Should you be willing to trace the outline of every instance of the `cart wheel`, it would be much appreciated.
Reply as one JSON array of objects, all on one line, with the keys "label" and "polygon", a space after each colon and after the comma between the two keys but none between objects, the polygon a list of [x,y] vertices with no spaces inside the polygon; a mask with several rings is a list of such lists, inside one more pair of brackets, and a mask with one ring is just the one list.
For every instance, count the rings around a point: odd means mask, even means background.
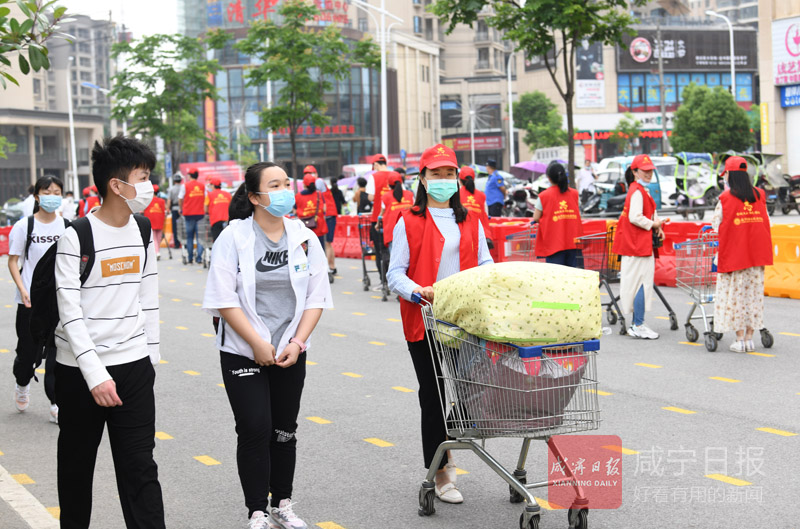
[{"label": "cart wheel", "polygon": [[775,202],[773,202],[767,204],[767,211],[769,216],[773,216],[774,215],[776,210],[776,206]]},{"label": "cart wheel", "polygon": [[715,336],[717,340],[718,341],[722,340],[723,336],[723,333],[714,333]]},{"label": "cart wheel", "polygon": [[539,525],[540,515],[534,515],[526,525],[524,522],[524,513],[520,515],[520,529],[539,529]]},{"label": "cart wheel", "polygon": [[699,333],[695,327],[688,323],[685,328],[685,333],[686,337],[689,342],[696,342],[699,337]]},{"label": "cart wheel", "polygon": [[677,317],[674,313],[670,313],[669,317],[670,321],[670,329],[674,331],[675,330],[679,329],[679,324],[677,318]]},{"label": "cart wheel", "polygon": [[185,265],[187,264],[187,257],[184,255],[182,255],[182,264]]},{"label": "cart wheel", "polygon": [[420,507],[417,513],[421,516],[429,516],[435,513],[435,506],[434,502],[435,498],[435,493],[433,488],[428,489],[423,486],[419,492],[419,501]]},{"label": "cart wheel", "polygon": [[617,315],[615,311],[611,309],[608,309],[606,313],[607,322],[611,325],[615,325],[616,324],[618,319]]},{"label": "cart wheel", "polygon": [[[510,503],[521,503],[524,501],[524,497],[517,491],[513,487],[509,486],[509,491],[510,495],[509,499]],[[517,478],[520,483],[524,485],[526,484],[527,480],[526,476],[522,476]]]},{"label": "cart wheel", "polygon": [[710,352],[715,352],[718,346],[718,342],[715,333],[709,333],[705,335],[705,345],[706,349]]},{"label": "cart wheel", "polygon": [[774,339],[770,332],[766,329],[762,329],[760,332],[762,345],[766,348],[771,348],[774,343]]},{"label": "cart wheel", "polygon": [[569,509],[568,514],[568,522],[570,528],[579,529],[588,529],[588,509],[584,509],[577,510],[575,509]]},{"label": "cart wheel", "polygon": [[364,285],[363,289],[364,291],[368,291],[370,287],[371,284],[370,283],[369,277],[365,275],[362,280],[362,281]]}]

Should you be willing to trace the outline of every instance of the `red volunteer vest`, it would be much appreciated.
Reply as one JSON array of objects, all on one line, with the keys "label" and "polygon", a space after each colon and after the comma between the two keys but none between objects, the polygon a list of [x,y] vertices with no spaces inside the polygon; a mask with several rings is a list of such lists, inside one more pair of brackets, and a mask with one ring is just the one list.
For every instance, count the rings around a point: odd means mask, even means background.
[{"label": "red volunteer vest", "polygon": [[143,213],[150,221],[152,230],[163,230],[165,221],[166,209],[165,200],[156,196],[144,211]]},{"label": "red volunteer vest", "polygon": [[85,199],[79,200],[79,217],[83,217],[95,207],[100,205],[100,198],[97,196],[90,196]]},{"label": "red volunteer vest", "polygon": [[630,185],[623,210],[618,223],[614,240],[612,251],[618,255],[647,257],[653,254],[651,230],[645,230],[632,224],[629,219],[630,200],[636,190],[641,191],[643,198],[643,215],[647,218],[651,218],[656,209],[655,201],[641,184],[635,182]]},{"label": "red volunteer vest", "polygon": [[306,194],[298,193],[295,198],[296,208],[298,218],[308,218],[314,216],[316,211],[317,227],[312,230],[318,237],[328,233],[327,225],[325,219],[325,201],[321,192],[315,191],[311,194]]},{"label": "red volunteer vest", "polygon": [[382,196],[381,200],[384,213],[382,218],[384,243],[386,246],[392,241],[394,228],[402,212],[412,207],[414,202],[414,194],[410,191],[404,190],[401,202],[397,202],[393,195],[393,191],[390,190]]},{"label": "red volunteer vest", "polygon": [[580,214],[579,203],[579,193],[574,189],[569,189],[562,194],[556,185],[547,189],[539,195],[542,205],[542,216],[539,221],[539,229],[535,249],[536,255],[541,257],[550,256],[562,250],[576,249],[575,238],[583,236],[583,231]]},{"label": "red volunteer vest", "polygon": [[[439,263],[445,241],[430,214],[423,218],[415,215],[409,210],[402,212],[410,254],[407,276],[420,286],[432,286],[436,281]],[[465,221],[458,225],[460,232],[459,256],[461,271],[478,266],[479,239],[478,218],[470,212]],[[409,343],[424,340],[425,331],[420,306],[401,298],[401,315],[405,338]]]},{"label": "red volunteer vest", "polygon": [[205,186],[196,180],[189,180],[185,185],[185,192],[183,202],[183,209],[182,213],[184,216],[199,215],[205,215]]},{"label": "red volunteer vest", "polygon": [[335,201],[332,194],[331,190],[327,189],[323,194],[323,198],[325,203],[325,217],[338,217],[338,214]]},{"label": "red volunteer vest", "polygon": [[381,198],[385,192],[392,190],[388,185],[388,179],[391,174],[398,174],[393,171],[379,171],[373,174],[373,178],[375,186],[375,191],[372,216],[371,219],[372,222],[377,222],[380,215],[381,217],[381,209],[382,203]]},{"label": "red volunteer vest", "polygon": [[231,195],[227,192],[219,189],[215,189],[208,194],[208,201],[209,222],[211,226],[219,222],[224,222],[229,220],[229,205],[231,201]]},{"label": "red volunteer vest", "polygon": [[718,272],[728,273],[752,267],[768,266],[773,264],[773,251],[769,219],[766,206],[765,194],[758,189],[754,189],[757,199],[754,204],[743,201],[734,196],[728,191],[723,192],[720,198],[723,211],[723,218],[719,231],[719,243]]},{"label": "red volunteer vest", "polygon": [[471,194],[462,184],[459,189],[461,203],[471,212],[478,216],[483,227],[485,236],[491,239],[491,228],[490,228],[488,215],[485,208],[486,200],[485,193],[477,189],[475,190],[474,194]]},{"label": "red volunteer vest", "polygon": [[85,208],[86,200],[84,199],[79,200],[78,215],[80,217],[84,217],[86,213]]}]

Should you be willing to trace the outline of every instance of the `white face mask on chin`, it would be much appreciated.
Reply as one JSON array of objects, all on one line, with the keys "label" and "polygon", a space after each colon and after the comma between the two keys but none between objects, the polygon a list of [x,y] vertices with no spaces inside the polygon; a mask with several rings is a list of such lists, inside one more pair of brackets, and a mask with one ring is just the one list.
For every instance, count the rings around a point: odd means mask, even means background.
[{"label": "white face mask on chin", "polygon": [[134,214],[140,213],[144,211],[152,201],[154,196],[154,188],[152,182],[148,180],[144,182],[140,182],[134,185],[128,183],[121,180],[117,180],[122,183],[134,187],[137,195],[132,199],[123,198],[128,206]]}]

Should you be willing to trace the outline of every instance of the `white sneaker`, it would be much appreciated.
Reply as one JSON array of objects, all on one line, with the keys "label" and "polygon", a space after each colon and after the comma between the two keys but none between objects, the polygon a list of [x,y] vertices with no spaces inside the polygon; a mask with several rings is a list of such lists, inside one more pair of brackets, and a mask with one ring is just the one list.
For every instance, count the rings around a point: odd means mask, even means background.
[{"label": "white sneaker", "polygon": [[270,527],[267,515],[261,511],[255,511],[251,516],[248,525],[248,529],[267,529]]},{"label": "white sneaker", "polygon": [[745,341],[741,340],[737,340],[732,343],[729,348],[732,352],[740,353],[744,353],[747,352],[746,347]]},{"label": "white sneaker", "polygon": [[289,498],[280,501],[279,508],[271,507],[269,515],[269,527],[272,529],[307,529],[307,524],[300,519],[293,511],[292,506],[294,505]]},{"label": "white sneaker", "polygon": [[58,405],[54,404],[51,404],[50,409],[50,414],[49,421],[52,423],[58,424],[58,416],[59,410]]},{"label": "white sneaker", "polygon": [[15,403],[16,407],[19,412],[24,412],[28,408],[29,404],[29,398],[30,384],[24,386],[20,386],[15,383]]},{"label": "white sneaker", "polygon": [[645,325],[644,324],[637,326],[633,325],[628,328],[627,334],[635,338],[646,339],[652,339],[654,340],[659,338],[659,334],[650,329]]},{"label": "white sneaker", "polygon": [[745,342],[745,348],[746,352],[754,352],[755,350],[754,340],[748,340],[746,341]]}]

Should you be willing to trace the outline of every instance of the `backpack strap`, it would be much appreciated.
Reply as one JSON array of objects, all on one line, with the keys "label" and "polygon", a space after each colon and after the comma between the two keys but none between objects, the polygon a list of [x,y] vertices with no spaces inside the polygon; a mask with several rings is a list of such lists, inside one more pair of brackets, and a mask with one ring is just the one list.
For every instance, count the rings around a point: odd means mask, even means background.
[{"label": "backpack strap", "polygon": [[29,250],[32,243],[32,237],[34,225],[34,215],[27,216],[27,232],[26,241],[23,259],[23,262],[28,259]]},{"label": "backpack strap", "polygon": [[88,217],[81,217],[70,224],[78,236],[81,262],[80,265],[80,280],[82,286],[88,278],[94,263],[95,258],[94,243],[90,221]]},{"label": "backpack strap", "polygon": [[139,214],[134,214],[133,216],[137,223],[141,236],[144,248],[144,263],[142,269],[142,274],[143,274],[147,264],[148,254],[148,249],[151,239],[151,223],[149,219],[143,215]]}]

